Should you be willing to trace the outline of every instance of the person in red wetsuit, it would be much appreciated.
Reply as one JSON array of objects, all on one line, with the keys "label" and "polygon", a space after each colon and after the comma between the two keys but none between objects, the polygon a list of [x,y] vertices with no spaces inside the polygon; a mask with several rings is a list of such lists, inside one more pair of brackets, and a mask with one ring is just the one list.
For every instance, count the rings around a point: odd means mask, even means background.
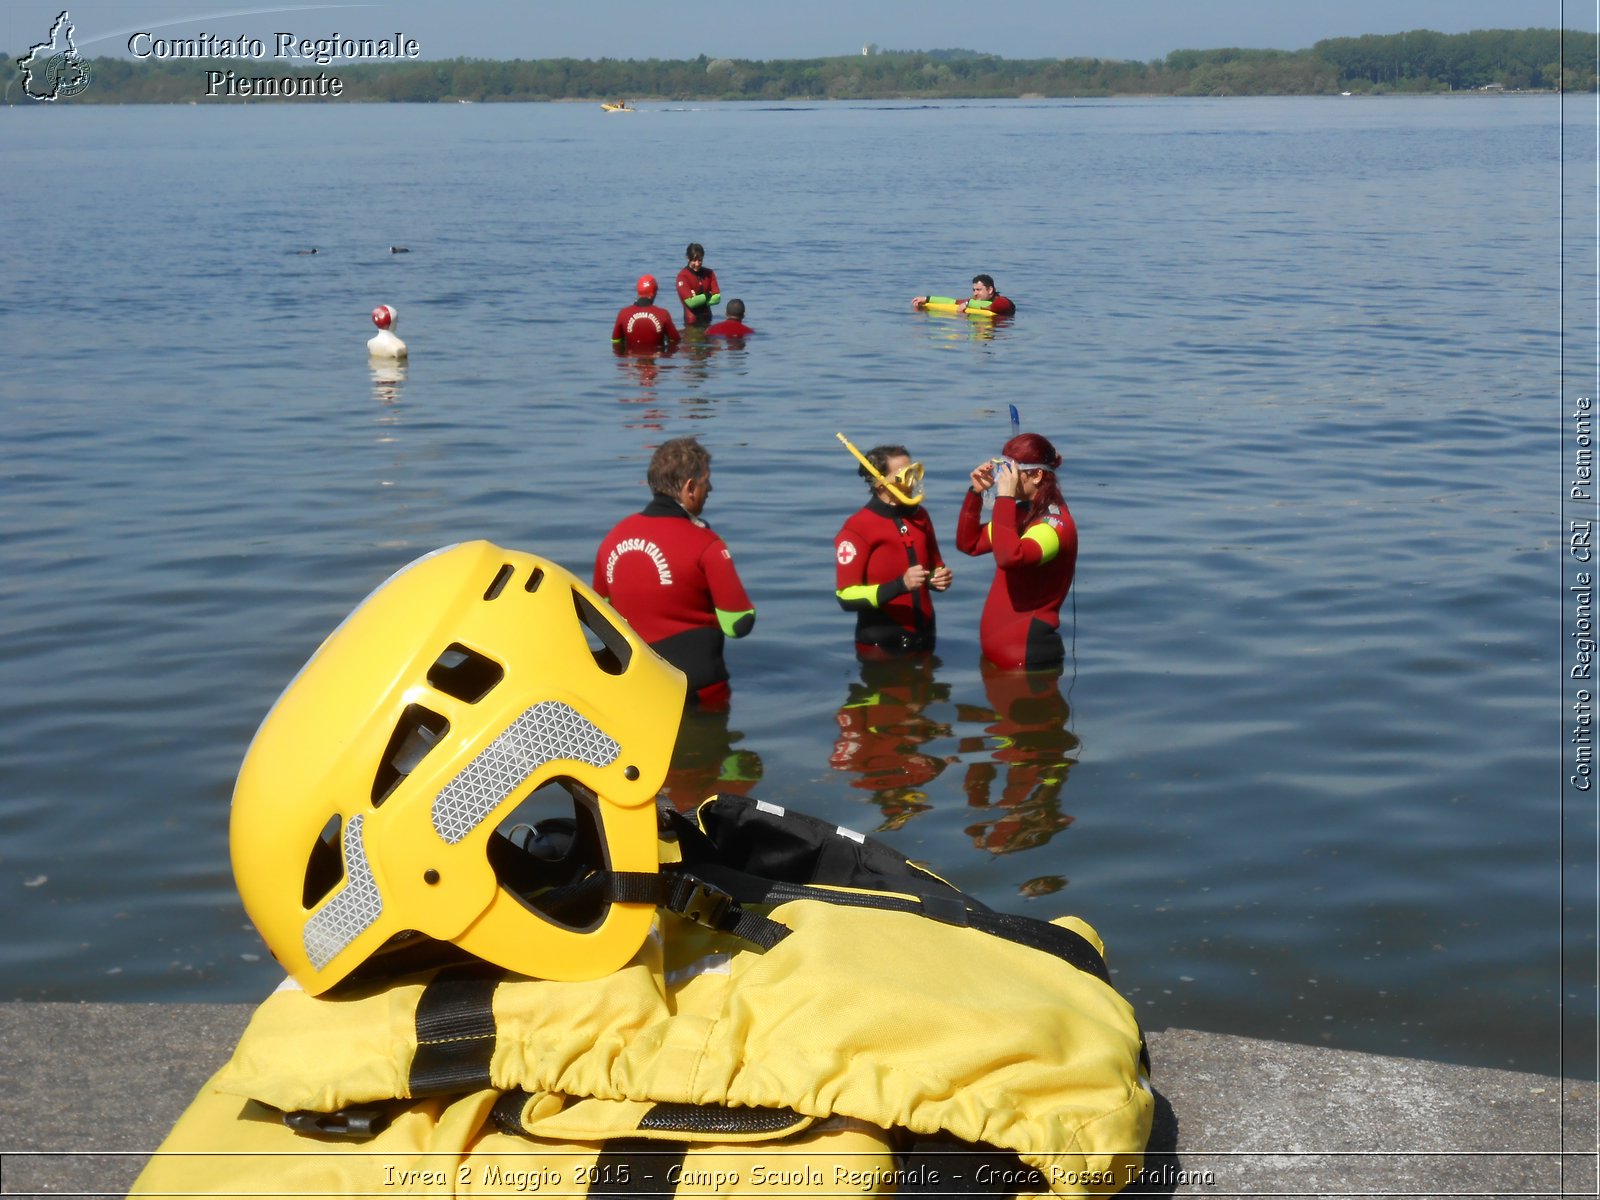
[{"label": "person in red wetsuit", "polygon": [[[997,569],[981,617],[980,642],[983,656],[999,667],[1038,670],[1058,667],[1066,658],[1059,631],[1060,607],[1072,586],[1078,547],[1077,528],[1058,487],[1056,472],[1062,460],[1049,441],[1039,434],[1021,433],[1006,442],[1001,461],[986,460],[971,471],[971,486],[962,503],[956,534],[957,549],[974,556],[993,552]],[[986,526],[982,521],[983,493],[993,488],[995,496],[992,518]]]},{"label": "person in red wetsuit", "polygon": [[670,348],[679,342],[681,334],[668,311],[653,304],[659,286],[652,275],[643,275],[637,281],[635,302],[619,311],[615,320],[612,335],[613,347],[623,352],[657,352]]},{"label": "person in red wetsuit", "polygon": [[653,499],[643,510],[622,520],[603,538],[595,557],[593,586],[655,651],[687,675],[689,701],[709,710],[726,706],[732,690],[723,654],[725,639],[746,636],[753,627],[756,615],[724,542],[699,518],[711,490],[709,453],[691,436],[662,442],[652,457],[647,476]]},{"label": "person in red wetsuit", "polygon": [[998,293],[992,277],[987,274],[977,274],[972,281],[972,294],[970,299],[958,301],[950,297],[929,295],[913,297],[913,308],[919,310],[924,308],[931,302],[953,304],[961,311],[984,309],[996,317],[1014,315],[1016,308],[1014,302]]},{"label": "person in red wetsuit", "polygon": [[711,325],[705,331],[707,337],[744,338],[756,332],[743,322],[746,310],[743,301],[739,299],[731,299],[726,306],[726,319]]},{"label": "person in red wetsuit", "polygon": [[676,285],[678,295],[683,305],[683,319],[685,327],[705,327],[712,323],[712,308],[721,302],[720,291],[715,272],[703,265],[704,249],[699,243],[690,243],[686,249],[687,265],[677,274]]},{"label": "person in red wetsuit", "polygon": [[872,494],[867,504],[848,518],[835,538],[836,596],[842,609],[856,613],[856,644],[859,657],[934,650],[935,622],[930,592],[947,590],[953,574],[942,558],[932,522],[921,506],[921,469],[903,445],[880,445],[865,453],[872,470],[863,464],[857,471],[867,481]]}]

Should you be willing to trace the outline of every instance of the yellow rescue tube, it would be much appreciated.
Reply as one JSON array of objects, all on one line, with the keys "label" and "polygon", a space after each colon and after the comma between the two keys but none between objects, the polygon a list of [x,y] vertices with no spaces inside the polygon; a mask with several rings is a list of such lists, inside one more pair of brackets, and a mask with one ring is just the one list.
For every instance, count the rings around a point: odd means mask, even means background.
[{"label": "yellow rescue tube", "polygon": [[[923,307],[923,311],[942,314],[959,315],[963,312],[958,306],[958,302],[951,302],[930,300]],[[974,308],[969,306],[965,311],[966,316],[977,318],[992,319],[994,315],[990,310],[982,308]]]}]

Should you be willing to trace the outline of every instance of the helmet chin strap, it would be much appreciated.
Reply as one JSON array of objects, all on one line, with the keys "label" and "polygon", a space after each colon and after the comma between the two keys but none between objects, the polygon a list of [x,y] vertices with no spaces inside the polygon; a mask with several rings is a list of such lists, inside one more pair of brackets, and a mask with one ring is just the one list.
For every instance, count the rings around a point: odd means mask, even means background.
[{"label": "helmet chin strap", "polygon": [[841,431],[835,435],[867,471],[882,486],[902,505],[909,507],[919,505],[924,497],[920,493],[915,496],[909,496],[898,487],[895,482],[884,476],[844,435]]}]

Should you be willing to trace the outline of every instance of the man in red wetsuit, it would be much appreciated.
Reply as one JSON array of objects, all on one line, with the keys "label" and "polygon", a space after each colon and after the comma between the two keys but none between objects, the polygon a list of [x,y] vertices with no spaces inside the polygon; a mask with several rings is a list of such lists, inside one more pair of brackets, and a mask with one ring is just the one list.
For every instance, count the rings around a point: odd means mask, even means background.
[{"label": "man in red wetsuit", "polygon": [[1014,315],[1016,308],[1014,302],[998,293],[992,277],[987,274],[977,274],[972,281],[972,294],[970,299],[958,301],[952,298],[932,295],[913,297],[913,309],[922,310],[931,302],[936,302],[955,305],[959,311],[986,310],[996,317]]},{"label": "man in red wetsuit", "polygon": [[645,509],[620,521],[601,542],[595,558],[593,585],[653,649],[687,675],[689,702],[711,709],[725,706],[732,692],[723,653],[725,639],[747,636],[755,623],[755,613],[724,542],[699,518],[710,492],[710,454],[691,436],[664,441],[653,455],[646,475],[653,497]]},{"label": "man in red wetsuit", "polygon": [[[972,485],[962,503],[956,534],[957,548],[970,556],[993,552],[997,569],[984,608],[979,629],[983,657],[1005,669],[1043,670],[1060,666],[1066,657],[1059,631],[1060,607],[1072,586],[1078,547],[1078,531],[1057,485],[1056,472],[1062,460],[1046,438],[1025,432],[1005,443],[1002,460],[986,460],[971,471]],[[983,493],[992,487],[996,494],[990,523],[982,523]]]},{"label": "man in red wetsuit", "polygon": [[614,348],[626,352],[656,352],[670,348],[679,342],[681,335],[668,311],[655,305],[654,301],[658,288],[656,279],[648,274],[639,278],[636,287],[636,302],[620,310],[614,323],[612,338]]},{"label": "man in red wetsuit", "polygon": [[865,456],[877,475],[862,466],[857,469],[872,489],[869,503],[848,518],[835,539],[836,595],[841,607],[856,614],[856,653],[865,658],[903,652],[928,652],[935,647],[935,622],[930,590],[945,591],[953,575],[942,559],[931,520],[921,506],[921,466],[912,462],[908,450],[902,445],[881,445],[869,450]]},{"label": "man in red wetsuit", "polygon": [[705,332],[707,337],[744,338],[756,332],[744,323],[745,305],[741,299],[731,299],[726,306],[726,319],[709,326]]},{"label": "man in red wetsuit", "polygon": [[703,266],[704,248],[698,243],[690,243],[686,249],[687,265],[679,273],[676,280],[676,288],[683,305],[683,318],[685,327],[705,327],[712,323],[712,308],[722,300],[715,272]]}]

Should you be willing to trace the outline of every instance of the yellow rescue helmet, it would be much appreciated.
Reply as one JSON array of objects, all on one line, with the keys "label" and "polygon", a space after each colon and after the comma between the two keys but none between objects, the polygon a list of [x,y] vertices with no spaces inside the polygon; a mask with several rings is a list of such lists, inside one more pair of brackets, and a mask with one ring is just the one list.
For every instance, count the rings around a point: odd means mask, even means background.
[{"label": "yellow rescue helmet", "polygon": [[376,590],[328,637],[270,710],[245,756],[233,797],[229,840],[235,877],[246,910],[275,957],[308,992],[320,995],[400,935],[425,935],[521,974],[562,981],[597,978],[623,966],[648,936],[654,904],[614,901],[579,918],[542,911],[498,877],[490,844],[498,826],[534,792],[555,781],[571,796],[583,869],[654,873],[657,868],[656,796],[669,764],[685,696],[685,677],[653,652],[604,601],[564,568],[544,558],[478,541],[448,547],[412,562]]}]

